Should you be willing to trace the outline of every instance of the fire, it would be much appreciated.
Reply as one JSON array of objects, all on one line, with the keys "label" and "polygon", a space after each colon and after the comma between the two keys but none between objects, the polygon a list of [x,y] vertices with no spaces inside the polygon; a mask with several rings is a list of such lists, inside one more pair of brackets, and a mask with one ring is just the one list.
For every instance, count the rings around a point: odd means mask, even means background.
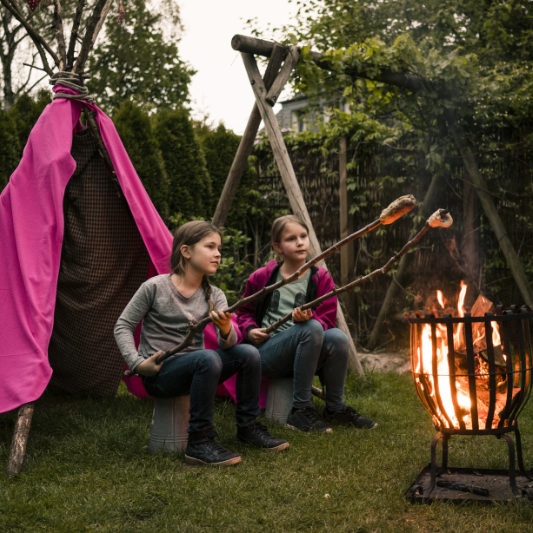
[{"label": "fire", "polygon": [[[448,329],[443,323],[423,324],[420,334],[420,341],[417,346],[414,373],[418,385],[430,400],[435,424],[444,426],[451,429],[462,426],[472,430],[472,402],[470,396],[468,375],[465,370],[466,353],[464,327],[463,322],[453,324],[453,344],[455,367],[450,373],[449,362]],[[476,362],[476,394],[478,418],[486,418],[488,410],[488,398],[485,398],[489,376],[488,365],[482,354],[486,350],[485,329],[479,321],[472,330],[474,350]],[[496,321],[490,321],[493,350],[502,354],[504,361],[506,356],[502,352],[500,331]],[[465,299],[468,287],[466,283],[461,282],[457,303],[457,317],[465,317]],[[499,413],[505,404],[505,391],[497,394],[496,409],[493,421],[493,427],[499,423]],[[441,308],[445,309],[446,300],[442,291],[436,290],[436,297]],[[499,382],[505,384],[505,374],[501,370]],[[456,402],[454,406],[454,393]]]},{"label": "fire", "polygon": [[441,290],[436,290],[437,300],[443,310],[445,307],[445,305],[443,293]]}]

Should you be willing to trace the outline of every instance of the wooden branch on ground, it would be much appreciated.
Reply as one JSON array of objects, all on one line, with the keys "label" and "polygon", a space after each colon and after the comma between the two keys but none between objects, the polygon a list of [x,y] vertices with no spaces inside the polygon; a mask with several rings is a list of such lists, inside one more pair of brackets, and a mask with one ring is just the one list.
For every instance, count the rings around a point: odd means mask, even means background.
[{"label": "wooden branch on ground", "polygon": [[[433,227],[449,227],[453,221],[447,210],[438,209],[427,221],[424,227],[395,254],[381,267],[368,274],[357,279],[343,286],[336,288],[316,299],[301,306],[301,310],[311,309],[315,308],[325,300],[347,290],[352,289],[366,282],[371,280],[379,274],[384,274],[390,270],[395,262],[407,253],[413,246],[417,244],[429,229]],[[276,330],[284,323],[292,318],[292,313],[289,313],[265,329],[265,333],[270,333]]]},{"label": "wooden branch on ground", "polygon": [[29,403],[20,407],[18,413],[17,420],[15,424],[7,470],[8,476],[12,476],[17,475],[20,471],[24,460],[26,447],[28,439],[34,408],[34,403]]},{"label": "wooden branch on ground", "polygon": [[[263,297],[277,289],[300,278],[302,274],[328,256],[332,254],[343,246],[359,238],[382,225],[387,225],[391,224],[413,209],[417,203],[413,195],[405,195],[395,200],[386,208],[381,213],[380,218],[336,243],[307,262],[289,277],[280,280],[241,300],[240,300],[223,311],[227,313],[231,313],[244,305],[251,303]],[[159,363],[190,345],[194,337],[198,331],[202,330],[211,322],[211,318],[208,316],[203,319],[191,325],[184,340],[177,346],[163,353],[157,359],[158,364]]]}]

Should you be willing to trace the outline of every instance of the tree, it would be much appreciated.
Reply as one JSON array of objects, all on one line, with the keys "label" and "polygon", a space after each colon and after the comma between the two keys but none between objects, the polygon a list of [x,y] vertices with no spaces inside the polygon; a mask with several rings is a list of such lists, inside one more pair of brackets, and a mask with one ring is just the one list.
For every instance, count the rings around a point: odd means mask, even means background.
[{"label": "tree", "polygon": [[[0,10],[0,56],[1,74],[0,83],[2,87],[3,99],[2,107],[8,109],[13,105],[17,97],[29,93],[40,84],[46,75],[37,74],[32,67],[40,68],[37,52],[31,48],[30,39],[21,22],[17,21],[12,14],[6,7],[2,6]],[[50,17],[46,10],[40,9],[32,13],[29,7],[23,5],[19,7],[27,16],[34,28],[51,39],[53,35]],[[27,63],[22,69],[23,63]],[[26,73],[21,75],[24,69]]]},{"label": "tree", "polygon": [[[88,64],[91,80],[88,84],[100,103],[108,110],[118,106],[124,98],[132,98],[136,103],[150,106],[165,105],[174,108],[188,101],[188,84],[194,71],[180,59],[177,46],[180,28],[179,9],[175,0],[166,0],[146,2],[142,0],[130,0],[126,2],[107,4],[112,13],[107,18]],[[59,67],[59,58],[54,41],[58,33],[55,23],[55,6],[59,4],[61,25],[66,31],[70,30],[73,40],[67,39],[65,44],[69,52],[72,44],[73,48],[61,69],[70,71],[76,58],[84,55],[82,43],[95,26],[90,23],[93,13],[100,13],[104,4],[104,0],[78,0],[74,2],[59,2],[40,1],[33,11],[26,0],[0,0],[0,61],[2,72],[3,105],[8,108],[20,94],[31,92],[36,86],[42,86],[43,80]],[[40,38],[29,47],[30,39],[20,20],[31,25]],[[35,67],[27,70],[23,63],[31,64]],[[15,18],[12,10],[19,14],[19,19]],[[44,75],[37,74],[39,70],[44,70]],[[23,77],[20,72],[28,72]]]},{"label": "tree", "polygon": [[170,215],[181,215],[186,218],[207,218],[211,215],[210,208],[212,191],[210,178],[206,166],[204,154],[194,133],[193,126],[187,111],[183,109],[163,110],[155,115],[155,133],[165,163],[165,167],[169,178],[169,190],[168,199]]},{"label": "tree", "polygon": [[50,95],[45,91],[41,91],[34,100],[29,95],[25,94],[16,99],[13,106],[10,108],[9,113],[14,123],[17,135],[18,143],[20,150],[19,158],[22,156],[22,150],[26,143],[31,130],[47,104],[51,102]]},{"label": "tree", "polygon": [[[180,59],[177,45],[178,37],[170,41],[165,38],[163,31],[159,26],[161,22],[161,14],[148,8],[144,0],[130,0],[125,6],[126,12],[124,20],[119,22],[119,14],[110,15],[105,38],[96,48],[89,61],[89,71],[91,75],[88,85],[100,104],[105,108],[117,107],[123,100],[129,99],[138,105],[143,105],[150,109],[161,107],[175,109],[188,103],[188,86],[194,71]],[[176,24],[179,20],[176,15],[172,22]]]},{"label": "tree", "polygon": [[[449,242],[457,270],[470,277],[491,297],[506,304],[528,299],[528,289],[517,291],[509,275],[516,265],[503,250],[503,240],[510,240],[522,259],[526,276],[533,276],[533,251],[522,235],[533,230],[531,207],[525,199],[532,189],[531,167],[533,110],[530,97],[533,81],[530,65],[533,54],[533,14],[527,0],[490,2],[456,1],[444,3],[431,0],[427,2],[314,0],[299,3],[298,16],[284,31],[286,41],[302,45],[307,60],[299,64],[294,88],[317,100],[325,94],[341,94],[350,105],[350,113],[333,112],[323,131],[325,138],[322,144],[333,146],[340,135],[348,137],[355,158],[349,164],[350,185],[354,192],[354,212],[396,185],[430,191],[434,177],[439,177],[438,198],[455,206],[454,243]],[[388,160],[373,160],[371,177],[363,170],[372,153],[387,152]],[[504,234],[496,231],[492,216],[495,212],[503,220]],[[484,259],[481,277],[474,263],[476,258]],[[310,49],[323,53],[320,58],[305,53]],[[421,287],[429,279],[419,275]],[[409,173],[418,166],[423,172]],[[423,186],[414,176],[425,179]],[[396,171],[390,174],[392,160]]]},{"label": "tree", "polygon": [[130,158],[147,192],[162,218],[166,219],[168,215],[168,197],[169,187],[168,178],[164,164],[149,116],[138,106],[126,99],[113,114],[113,120]]}]

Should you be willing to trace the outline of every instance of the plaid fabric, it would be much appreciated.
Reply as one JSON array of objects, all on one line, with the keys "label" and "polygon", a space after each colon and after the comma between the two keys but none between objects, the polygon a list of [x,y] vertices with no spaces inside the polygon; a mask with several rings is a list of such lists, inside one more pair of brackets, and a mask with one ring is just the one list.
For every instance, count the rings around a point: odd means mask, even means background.
[{"label": "plaid fabric", "polygon": [[71,153],[78,166],[66,188],[63,206],[65,226],[52,337],[49,346],[49,361],[53,369],[50,387],[61,392],[106,396],[116,394],[124,368],[124,362],[115,343],[113,330],[116,320],[141,283],[147,278],[149,257],[133,218],[117,183],[112,179],[98,150],[97,142],[88,129],[74,135]]}]

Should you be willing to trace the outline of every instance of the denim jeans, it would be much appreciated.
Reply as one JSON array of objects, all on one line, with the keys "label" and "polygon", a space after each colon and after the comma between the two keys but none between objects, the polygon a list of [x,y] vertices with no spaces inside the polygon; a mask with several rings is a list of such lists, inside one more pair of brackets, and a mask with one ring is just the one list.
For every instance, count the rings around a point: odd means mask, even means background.
[{"label": "denim jeans", "polygon": [[226,349],[213,350],[207,349],[197,350],[166,360],[155,377],[143,377],[143,383],[148,393],[153,396],[166,398],[190,394],[190,408],[189,433],[202,433],[211,437],[216,434],[212,422],[216,389],[219,384],[237,372],[236,389],[236,421],[238,427],[244,427],[254,422],[259,413],[259,391],[261,370],[259,353],[254,346],[243,344]]},{"label": "denim jeans", "polygon": [[348,360],[348,339],[342,331],[336,328],[325,330],[317,320],[311,319],[305,322],[299,322],[275,335],[259,346],[259,351],[261,358],[262,374],[269,378],[293,377],[293,406],[299,408],[313,405],[311,389],[314,375],[319,373],[326,389],[326,405],[330,411],[338,411],[344,404],[344,384],[346,376]]}]

